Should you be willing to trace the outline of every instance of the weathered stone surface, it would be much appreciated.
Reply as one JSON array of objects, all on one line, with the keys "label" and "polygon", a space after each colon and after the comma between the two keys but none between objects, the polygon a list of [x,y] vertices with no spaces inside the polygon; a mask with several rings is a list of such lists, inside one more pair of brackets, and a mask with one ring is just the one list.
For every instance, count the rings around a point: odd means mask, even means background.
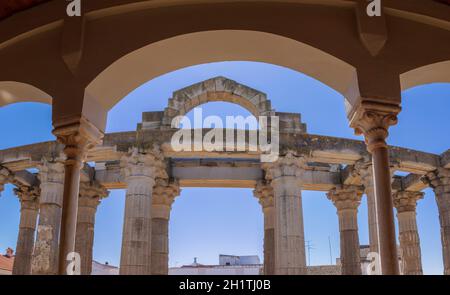
[{"label": "weathered stone surface", "polygon": [[109,192],[102,186],[98,183],[94,182],[82,182],[80,185],[80,189],[78,205],[75,250],[80,256],[80,275],[90,275],[92,271],[93,251],[94,237],[95,215],[99,204],[102,199],[108,196]]},{"label": "weathered stone surface", "polygon": [[40,168],[39,175],[41,192],[39,210],[39,223],[37,229],[37,236],[34,251],[32,265],[32,273],[46,275],[53,274],[57,274],[58,270],[58,250],[59,234],[61,222],[61,212],[63,198],[64,170],[64,165],[58,160],[51,162],[44,160]]},{"label": "weathered stone surface", "polygon": [[280,157],[278,161],[273,163],[265,163],[263,167],[266,173],[266,180],[269,181],[273,189],[274,197],[275,220],[274,225],[275,247],[275,274],[306,274],[306,261],[304,243],[304,231],[301,192],[301,183],[302,175],[306,162],[304,158],[297,157],[291,152],[284,157]]},{"label": "weathered stone surface", "polygon": [[444,274],[450,275],[450,169],[440,168],[435,171],[431,172],[426,175],[425,179],[434,190],[439,212],[439,218],[441,229],[441,235],[442,247],[444,263]]},{"label": "weathered stone surface", "polygon": [[31,275],[32,258],[34,246],[34,242],[36,225],[39,206],[39,188],[35,187],[21,187],[14,190],[19,199],[21,204],[20,217],[19,232],[17,242],[15,260],[14,258],[13,274],[18,275]]},{"label": "weathered stone surface", "polygon": [[397,210],[397,215],[399,227],[400,254],[402,258],[402,273],[406,275],[423,275],[421,256],[420,240],[417,227],[416,216],[416,209],[417,201],[423,198],[424,193],[420,192],[406,191],[401,190],[396,192],[393,197],[394,206]]},{"label": "weathered stone surface", "polygon": [[357,220],[357,214],[361,199],[362,193],[362,187],[346,186],[345,185],[336,188],[327,193],[328,198],[332,201],[337,209],[337,212],[339,219],[341,262],[342,266],[342,274],[347,275],[361,275],[360,245],[359,240]]}]

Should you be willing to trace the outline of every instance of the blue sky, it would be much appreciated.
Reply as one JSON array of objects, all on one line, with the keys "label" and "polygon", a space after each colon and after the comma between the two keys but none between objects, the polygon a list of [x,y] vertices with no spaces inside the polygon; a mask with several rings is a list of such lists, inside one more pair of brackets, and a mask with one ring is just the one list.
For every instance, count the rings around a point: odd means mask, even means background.
[{"label": "blue sky", "polygon": [[[309,133],[359,139],[348,126],[341,95],[318,81],[295,71],[268,64],[244,62],[225,62],[196,66],[169,73],[146,83],[121,100],[108,114],[107,132],[135,130],[143,112],[163,110],[172,92],[200,81],[219,75],[227,77],[266,93],[277,111],[302,113],[302,121],[307,123]],[[218,264],[218,254],[250,255],[257,254],[262,260],[263,242],[263,217],[260,207],[250,189],[226,189],[184,188],[173,206],[170,223],[170,266],[190,264],[196,256],[201,264]],[[413,88],[404,92],[402,102],[403,110],[399,117],[399,124],[390,129],[389,144],[440,154],[450,147],[449,129],[450,125],[450,84],[431,84]],[[336,211],[323,192],[303,191],[305,231],[306,239],[312,244],[311,265],[330,264],[329,239],[331,243],[331,258],[333,262],[339,254],[339,235]],[[0,132],[1,136],[0,149],[54,139],[51,133],[51,106],[34,103],[20,103],[0,108]],[[95,231],[94,259],[115,265],[119,265],[125,194],[125,190],[114,190],[99,206]],[[424,270],[427,274],[442,274],[442,261],[438,214],[433,192],[427,188],[425,197],[418,205],[418,224],[421,241]],[[12,192],[12,186],[8,184],[0,199],[0,252],[9,247],[15,247],[18,232],[19,212],[19,202]],[[203,115],[249,115],[247,111],[238,106],[226,103],[211,103],[203,106]],[[358,217],[361,244],[368,244],[366,200],[363,198]]]}]

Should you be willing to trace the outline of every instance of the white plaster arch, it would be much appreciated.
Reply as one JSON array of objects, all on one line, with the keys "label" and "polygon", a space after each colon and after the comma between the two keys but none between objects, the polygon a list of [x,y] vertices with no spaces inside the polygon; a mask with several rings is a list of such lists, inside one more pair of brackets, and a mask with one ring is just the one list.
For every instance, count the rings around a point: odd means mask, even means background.
[{"label": "white plaster arch", "polygon": [[24,102],[38,102],[52,105],[52,97],[48,94],[40,89],[32,85],[25,83],[13,81],[0,81],[0,107],[8,105],[13,103]]},{"label": "white plaster arch", "polygon": [[413,87],[426,84],[435,83],[450,83],[450,60],[440,62],[423,66],[409,71],[401,74],[400,77],[401,86],[402,90],[406,90]]},{"label": "white plaster arch", "polygon": [[339,59],[316,48],[292,39],[269,33],[255,31],[237,30],[218,30],[216,31],[206,31],[186,34],[150,44],[124,56],[113,63],[92,81],[85,90],[107,110],[111,108],[130,92],[149,80],[169,72],[193,65],[224,61],[248,61],[263,62],[283,66],[303,73],[319,80],[344,95],[352,83],[356,74],[355,67]]}]

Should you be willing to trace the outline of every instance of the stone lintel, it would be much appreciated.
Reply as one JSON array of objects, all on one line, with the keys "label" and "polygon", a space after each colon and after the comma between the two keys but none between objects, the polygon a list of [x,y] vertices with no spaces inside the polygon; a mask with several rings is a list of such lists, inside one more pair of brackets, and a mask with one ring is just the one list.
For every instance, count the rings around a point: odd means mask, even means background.
[{"label": "stone lintel", "polygon": [[[119,160],[128,150],[139,142],[145,146],[159,143],[166,157],[188,158],[192,159],[207,158],[248,159],[258,160],[260,156],[258,152],[208,152],[204,151],[194,152],[175,152],[170,149],[170,140],[173,130],[145,130],[145,132],[139,132],[139,141],[136,131],[106,134],[101,145],[96,146],[89,151],[86,160],[99,162]],[[289,134],[280,134],[281,152],[287,149],[293,149],[300,153],[308,155],[308,160],[312,162],[353,165],[358,161],[368,156],[365,145],[363,141],[308,134],[298,134],[294,137]],[[55,142],[45,142],[36,144],[0,150],[0,164],[13,172],[36,167],[42,158],[59,155],[64,146]],[[399,147],[390,147],[391,158],[397,161],[399,170],[417,174],[424,174],[439,167],[439,163],[450,157],[445,154],[441,156]]]}]

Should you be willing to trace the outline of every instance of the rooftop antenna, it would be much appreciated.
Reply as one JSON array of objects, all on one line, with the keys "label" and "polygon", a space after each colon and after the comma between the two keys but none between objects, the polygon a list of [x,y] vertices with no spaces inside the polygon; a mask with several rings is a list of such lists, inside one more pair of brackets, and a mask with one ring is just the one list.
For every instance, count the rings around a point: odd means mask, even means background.
[{"label": "rooftop antenna", "polygon": [[331,242],[330,236],[328,236],[329,248],[330,260],[330,264],[333,265],[332,251]]},{"label": "rooftop antenna", "polygon": [[316,249],[314,248],[312,243],[310,243],[312,242],[308,240],[307,242],[306,240],[306,246],[308,253],[308,266],[312,265],[311,264],[310,260],[311,258],[310,254],[311,250],[312,250]]}]

